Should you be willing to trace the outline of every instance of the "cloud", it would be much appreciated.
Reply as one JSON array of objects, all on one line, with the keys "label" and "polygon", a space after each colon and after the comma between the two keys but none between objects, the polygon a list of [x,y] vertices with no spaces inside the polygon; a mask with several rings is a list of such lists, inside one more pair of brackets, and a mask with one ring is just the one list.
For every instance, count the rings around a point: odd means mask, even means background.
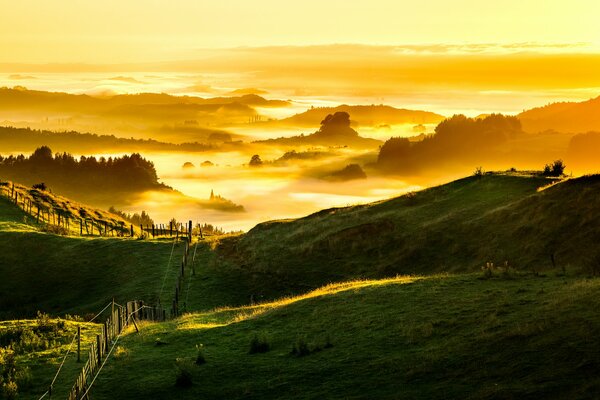
[{"label": "cloud", "polygon": [[35,76],[27,75],[16,74],[12,74],[8,76],[8,79],[15,80],[28,80],[37,79]]},{"label": "cloud", "polygon": [[145,82],[140,81],[132,77],[122,76],[115,76],[117,77],[112,77],[107,79],[113,81],[118,81],[128,83],[140,84],[144,84]]}]

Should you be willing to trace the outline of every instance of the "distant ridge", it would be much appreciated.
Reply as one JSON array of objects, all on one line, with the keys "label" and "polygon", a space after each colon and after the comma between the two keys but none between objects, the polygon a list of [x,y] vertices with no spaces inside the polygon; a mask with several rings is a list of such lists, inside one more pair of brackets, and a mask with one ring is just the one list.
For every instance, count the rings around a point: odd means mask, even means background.
[{"label": "distant ridge", "polygon": [[549,130],[553,130],[563,132],[575,133],[596,130],[600,130],[600,96],[589,100],[580,102],[564,102],[554,103],[524,111],[518,115],[525,131],[533,133]]}]

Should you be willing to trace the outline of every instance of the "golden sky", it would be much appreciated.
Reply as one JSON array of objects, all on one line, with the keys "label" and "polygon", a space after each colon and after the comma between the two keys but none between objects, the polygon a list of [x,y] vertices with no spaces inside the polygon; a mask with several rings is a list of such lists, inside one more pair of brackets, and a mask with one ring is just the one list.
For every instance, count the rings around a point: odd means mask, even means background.
[{"label": "golden sky", "polygon": [[[293,1],[271,0],[229,0],[213,1],[191,0],[36,0],[0,0],[0,63],[124,63],[194,59],[197,51],[208,48],[251,47],[282,45],[298,46],[339,43],[355,43],[373,45],[422,45],[480,43],[505,44],[524,43],[577,45],[578,52],[600,52],[600,32],[597,21],[600,10],[600,3],[596,0],[546,1],[528,0],[483,1],[479,0],[425,0],[421,1],[377,0],[315,0]],[[547,47],[543,51],[574,51],[571,47]]]}]

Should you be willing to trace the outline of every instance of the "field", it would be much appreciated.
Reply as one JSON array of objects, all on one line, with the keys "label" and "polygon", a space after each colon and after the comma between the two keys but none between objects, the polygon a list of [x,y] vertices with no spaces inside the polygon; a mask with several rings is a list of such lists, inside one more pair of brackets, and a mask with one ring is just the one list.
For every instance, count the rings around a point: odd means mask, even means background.
[{"label": "field", "polygon": [[[595,176],[557,181],[526,174],[495,174],[468,178],[380,203],[323,211],[301,219],[263,223],[246,234],[211,238],[194,244],[180,293],[183,316],[163,323],[142,322],[138,334],[130,326],[92,388],[93,398],[154,398],[362,398],[366,392],[372,398],[466,398],[479,399],[594,398],[600,395],[600,383],[596,374],[600,361],[595,339],[600,332],[600,319],[596,312],[599,284],[596,249],[600,208],[596,201],[600,180]],[[114,298],[118,302],[137,299],[152,303],[170,304],[184,246],[168,239],[62,236],[48,232],[7,199],[0,197],[0,274],[0,319],[34,318],[39,309],[55,317],[78,313],[86,321]],[[59,335],[47,345],[16,357],[20,371],[28,367],[32,378],[20,390],[21,398],[37,398],[48,388],[75,329],[75,321],[66,321]],[[67,393],[80,366],[70,355],[55,385],[56,394]],[[1,322],[3,331],[28,326],[34,329],[39,320]],[[85,323],[87,342],[99,328]],[[200,351],[206,363],[194,364]],[[176,385],[178,375],[188,383]]]},{"label": "field", "polygon": [[[174,321],[145,326],[139,334],[131,333],[121,343],[127,350],[126,356],[107,365],[94,390],[95,398],[111,398],[116,391],[123,398],[209,398],[213,399],[284,398],[361,398],[368,392],[370,398],[406,398],[425,399],[466,398],[479,399],[592,398],[600,394],[600,382],[596,373],[600,360],[595,340],[600,330],[600,318],[596,312],[600,280],[549,276],[535,277],[499,273],[490,279],[482,279],[480,274],[393,278],[379,281],[358,281],[326,287],[308,295],[265,304],[188,315]],[[179,387],[175,385],[178,364],[191,374],[191,387]],[[248,354],[255,336],[266,341],[270,348],[266,353]],[[197,346],[201,346],[207,364],[195,365]],[[307,345],[306,355],[292,355],[293,346],[300,348],[303,341]]]}]

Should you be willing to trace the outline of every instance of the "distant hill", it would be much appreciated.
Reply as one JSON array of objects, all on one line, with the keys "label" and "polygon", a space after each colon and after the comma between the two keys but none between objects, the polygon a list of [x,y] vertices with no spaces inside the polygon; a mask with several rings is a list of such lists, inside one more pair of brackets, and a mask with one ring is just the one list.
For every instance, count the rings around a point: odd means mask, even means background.
[{"label": "distant hill", "polygon": [[285,107],[290,105],[288,101],[276,100],[268,100],[256,94],[245,94],[240,96],[205,98],[190,96],[175,96],[163,93],[151,93],[127,94],[97,97],[84,94],[78,95],[61,92],[50,92],[34,90],[19,87],[13,88],[2,87],[0,91],[0,106],[4,109],[19,109],[25,107],[33,109],[64,111],[94,111],[99,112],[126,105],[191,105],[219,105],[240,104],[250,106],[273,107]]},{"label": "distant hill", "polygon": [[555,103],[525,111],[519,114],[518,117],[521,121],[524,130],[533,133],[542,131],[551,130],[562,132],[576,133],[594,130],[600,130],[600,97],[581,102],[567,102]]},{"label": "distant hill", "polygon": [[326,115],[320,122],[320,128],[313,134],[274,139],[256,142],[256,143],[271,144],[290,146],[328,146],[332,147],[341,146],[367,148],[378,147],[382,142],[375,139],[361,137],[350,125],[350,116],[347,112],[339,111],[332,114]]},{"label": "distant hill", "polygon": [[151,93],[129,94],[96,97],[84,94],[78,95],[66,93],[29,90],[21,87],[9,88],[0,88],[0,120],[5,119],[9,121],[26,121],[34,123],[36,127],[83,130],[92,130],[96,132],[118,132],[124,136],[130,132],[139,133],[141,137],[147,138],[149,133],[154,135],[161,132],[156,130],[164,125],[173,126],[186,123],[194,123],[200,127],[213,129],[219,126],[227,126],[247,123],[249,119],[260,117],[255,107],[287,107],[291,103],[281,100],[269,100],[255,94],[245,94],[240,96],[205,98],[190,96],[177,96],[161,93]]},{"label": "distant hill", "polygon": [[113,135],[100,135],[89,133],[82,133],[74,131],[60,131],[38,130],[26,128],[18,128],[7,126],[0,126],[0,148],[4,152],[27,152],[32,151],[36,148],[46,145],[60,152],[91,153],[114,151],[123,151],[127,152],[138,151],[161,151],[202,152],[215,149],[219,145],[225,142],[231,142],[231,135],[225,131],[215,130],[208,130],[192,127],[170,128],[164,127],[162,131],[173,135],[181,131],[200,138],[202,142],[176,144],[148,139],[119,138]]},{"label": "distant hill", "polygon": [[444,120],[444,116],[432,112],[394,108],[394,107],[383,105],[341,105],[336,107],[326,107],[312,108],[302,113],[281,120],[269,122],[269,124],[286,125],[300,127],[308,127],[317,125],[321,121],[328,115],[338,112],[346,112],[352,116],[352,122],[360,126],[373,126],[403,124],[436,124]]}]

